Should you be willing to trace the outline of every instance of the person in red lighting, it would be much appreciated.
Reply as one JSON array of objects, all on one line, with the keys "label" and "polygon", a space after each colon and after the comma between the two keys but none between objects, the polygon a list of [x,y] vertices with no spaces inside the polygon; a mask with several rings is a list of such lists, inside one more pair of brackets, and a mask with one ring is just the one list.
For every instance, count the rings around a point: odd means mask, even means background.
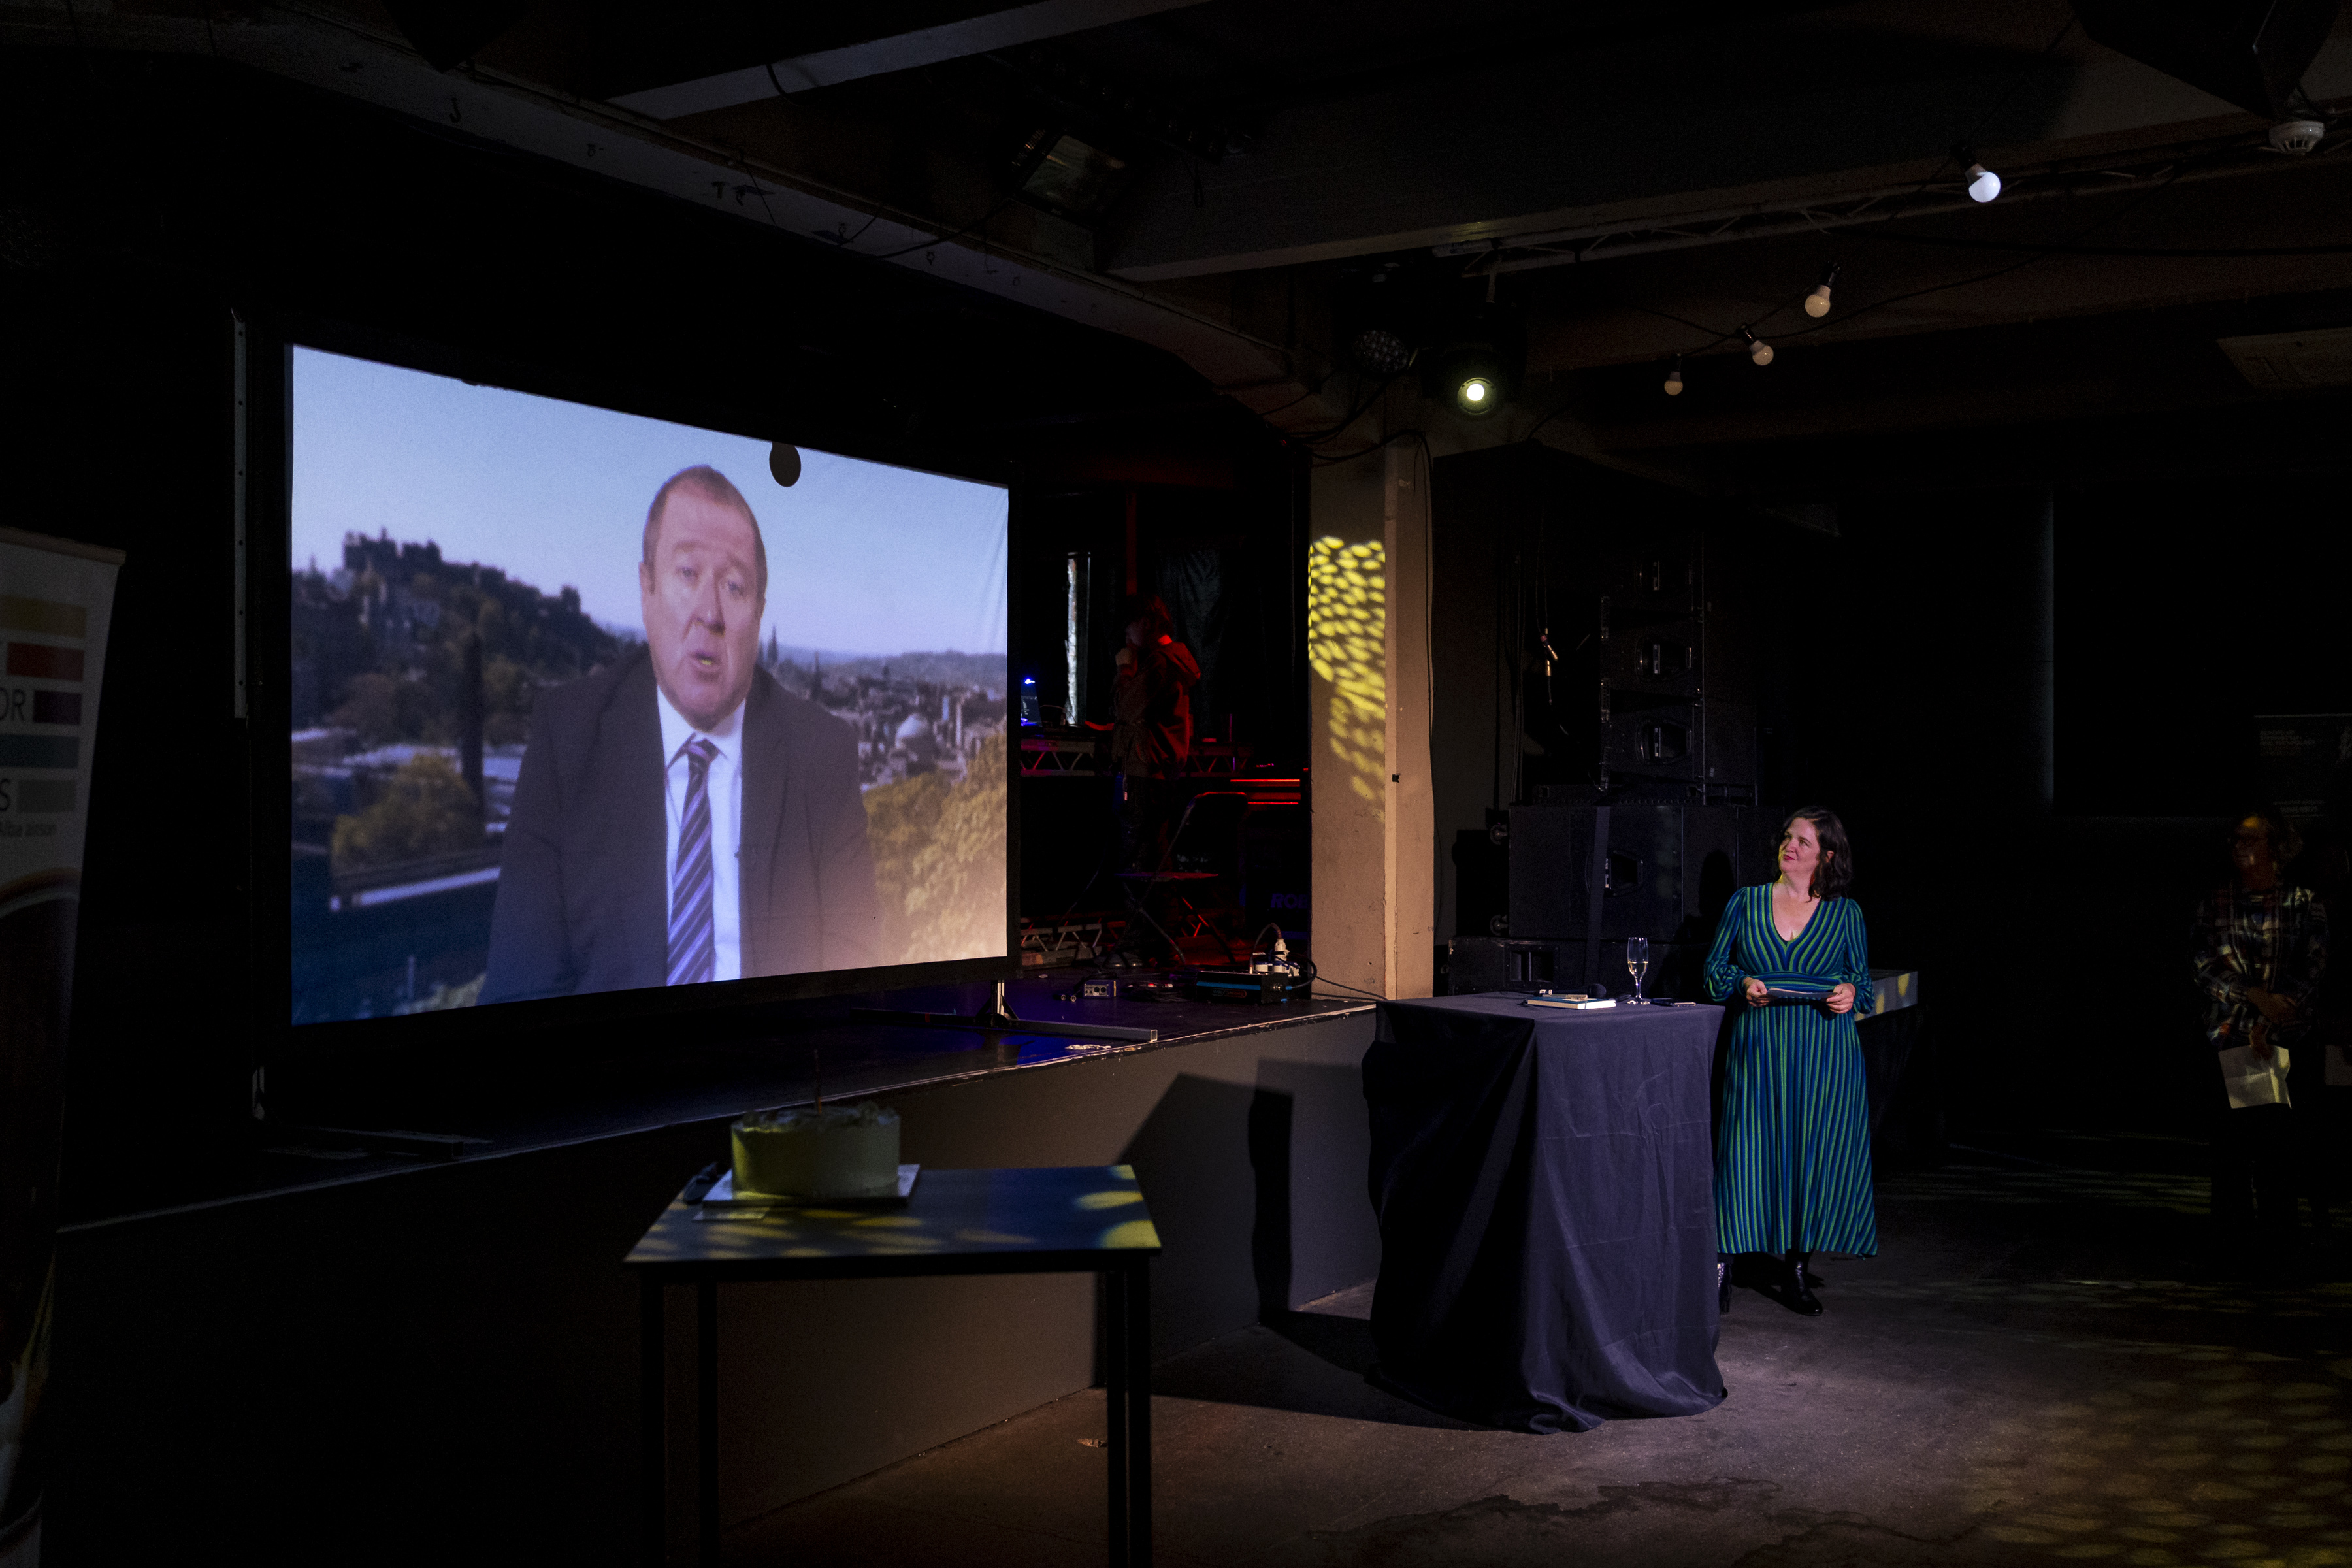
[{"label": "person in red lighting", "polygon": [[1192,731],[1190,690],[1201,679],[1201,668],[1190,650],[1174,637],[1172,620],[1162,600],[1154,596],[1131,601],[1114,689],[1112,752],[1115,771],[1122,776],[1122,858],[1129,869],[1156,870],[1165,848],[1162,839],[1192,750]]}]

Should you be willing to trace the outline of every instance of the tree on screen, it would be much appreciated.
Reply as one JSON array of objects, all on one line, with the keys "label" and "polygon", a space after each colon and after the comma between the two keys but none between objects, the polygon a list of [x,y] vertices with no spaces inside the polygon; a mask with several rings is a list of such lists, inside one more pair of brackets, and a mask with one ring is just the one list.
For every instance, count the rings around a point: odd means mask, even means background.
[{"label": "tree on screen", "polygon": [[866,791],[865,800],[885,922],[885,962],[922,962],[1003,953],[1005,940],[1006,737],[1001,731],[985,738],[972,754],[962,784],[952,783],[941,773],[924,773]]},{"label": "tree on screen", "polygon": [[395,771],[375,800],[362,811],[336,820],[331,854],[333,872],[340,875],[465,850],[480,845],[483,833],[474,795],[447,758],[436,752],[419,752]]}]

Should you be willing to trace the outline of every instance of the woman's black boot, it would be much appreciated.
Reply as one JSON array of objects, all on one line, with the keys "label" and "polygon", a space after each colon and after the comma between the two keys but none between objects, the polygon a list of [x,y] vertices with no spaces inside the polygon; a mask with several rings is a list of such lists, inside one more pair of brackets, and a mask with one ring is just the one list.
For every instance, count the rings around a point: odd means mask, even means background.
[{"label": "woman's black boot", "polygon": [[1732,1287],[1730,1261],[1727,1257],[1719,1254],[1717,1265],[1718,1315],[1727,1313],[1730,1306]]},{"label": "woman's black boot", "polygon": [[1790,1310],[1809,1317],[1821,1315],[1824,1310],[1822,1304],[1814,1293],[1807,1278],[1808,1254],[1792,1251],[1788,1256],[1790,1279],[1784,1302]]}]

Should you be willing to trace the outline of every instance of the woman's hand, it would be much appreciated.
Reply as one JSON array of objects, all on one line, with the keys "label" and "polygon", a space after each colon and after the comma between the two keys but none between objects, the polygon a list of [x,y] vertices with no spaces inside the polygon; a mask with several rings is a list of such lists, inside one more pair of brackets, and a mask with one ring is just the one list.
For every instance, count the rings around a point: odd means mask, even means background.
[{"label": "woman's hand", "polygon": [[1824,1005],[1828,1012],[1834,1016],[1841,1016],[1851,1012],[1855,1005],[1856,988],[1851,983],[1836,985],[1824,999]]},{"label": "woman's hand", "polygon": [[1766,982],[1759,978],[1749,977],[1743,982],[1742,990],[1746,1002],[1752,1006],[1761,1006],[1766,1005],[1769,988]]},{"label": "woman's hand", "polygon": [[2269,1026],[2267,1021],[2256,1021],[2250,1032],[2250,1044],[2252,1055],[2255,1060],[2266,1062],[2271,1059],[2273,1049],[2268,1038]]}]

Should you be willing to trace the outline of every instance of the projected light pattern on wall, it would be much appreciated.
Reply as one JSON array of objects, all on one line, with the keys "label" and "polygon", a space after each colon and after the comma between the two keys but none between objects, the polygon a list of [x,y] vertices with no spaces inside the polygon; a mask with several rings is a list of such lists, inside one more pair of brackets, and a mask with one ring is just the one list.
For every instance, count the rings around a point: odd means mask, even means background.
[{"label": "projected light pattern on wall", "polygon": [[1360,796],[1377,803],[1385,799],[1381,781],[1386,771],[1385,591],[1385,545],[1378,540],[1352,543],[1327,535],[1311,543],[1307,569],[1307,636],[1309,665],[1316,676],[1331,686],[1328,729],[1330,752],[1348,768],[1349,786]]}]

